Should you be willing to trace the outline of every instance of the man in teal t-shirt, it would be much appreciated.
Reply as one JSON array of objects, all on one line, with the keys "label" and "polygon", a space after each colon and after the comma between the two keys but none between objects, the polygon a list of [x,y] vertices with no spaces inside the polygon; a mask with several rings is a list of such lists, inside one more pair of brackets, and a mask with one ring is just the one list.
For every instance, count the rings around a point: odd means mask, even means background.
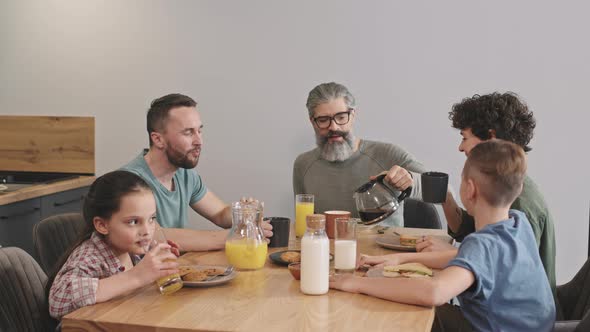
[{"label": "man in teal t-shirt", "polygon": [[173,182],[175,186],[173,191],[168,190],[153,174],[145,158],[150,151],[146,149],[139,154],[136,158],[122,168],[123,169],[140,175],[151,187],[157,202],[157,218],[160,225],[167,228],[182,228],[186,227],[188,217],[187,213],[188,207],[193,205],[202,199],[207,194],[207,189],[200,177],[195,171],[188,169],[180,168],[173,174]]},{"label": "man in teal t-shirt", "polygon": [[[153,101],[147,114],[147,130],[149,135],[150,147],[121,169],[140,175],[151,187],[157,203],[157,217],[159,222],[165,229],[166,236],[178,244],[183,250],[192,251],[219,249],[224,247],[227,231],[202,231],[185,229],[188,218],[187,211],[189,207],[202,216],[222,228],[230,228],[232,224],[231,207],[206,188],[200,176],[194,171],[200,156],[202,141],[201,131],[203,126],[194,99],[180,94],[169,94]],[[272,226],[265,221],[263,225],[265,236],[272,236]]]}]

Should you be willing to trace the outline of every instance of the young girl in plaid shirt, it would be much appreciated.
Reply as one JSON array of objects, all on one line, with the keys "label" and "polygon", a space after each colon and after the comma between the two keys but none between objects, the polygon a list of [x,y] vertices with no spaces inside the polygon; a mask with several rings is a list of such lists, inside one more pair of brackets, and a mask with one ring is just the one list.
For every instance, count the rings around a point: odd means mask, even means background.
[{"label": "young girl in plaid shirt", "polygon": [[[49,291],[49,306],[51,316],[57,319],[81,307],[106,301],[154,282],[159,278],[178,272],[178,264],[175,260],[178,253],[178,246],[171,241],[167,244],[160,244],[149,252],[145,252],[144,248],[150,243],[156,226],[156,203],[149,186],[137,175],[124,171],[114,171],[98,178],[92,185],[84,201],[83,213],[87,228],[81,239],[70,251],[56,267],[54,276],[50,278],[47,287]],[[139,262],[138,255],[145,255]]]}]

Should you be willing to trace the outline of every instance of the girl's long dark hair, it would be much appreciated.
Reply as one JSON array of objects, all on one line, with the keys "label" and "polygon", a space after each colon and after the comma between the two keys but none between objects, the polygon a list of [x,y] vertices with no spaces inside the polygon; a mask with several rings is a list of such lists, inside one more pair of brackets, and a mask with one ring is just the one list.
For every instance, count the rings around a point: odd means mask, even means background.
[{"label": "girl's long dark hair", "polygon": [[122,198],[128,194],[142,190],[151,190],[148,184],[140,177],[132,172],[118,170],[103,175],[95,180],[91,186],[88,193],[85,197],[83,205],[83,216],[86,226],[75,243],[62,255],[51,271],[46,286],[46,294],[49,298],[49,293],[56,276],[63,266],[73,251],[85,241],[89,239],[95,230],[93,221],[96,216],[107,220],[115,213],[119,210]]}]

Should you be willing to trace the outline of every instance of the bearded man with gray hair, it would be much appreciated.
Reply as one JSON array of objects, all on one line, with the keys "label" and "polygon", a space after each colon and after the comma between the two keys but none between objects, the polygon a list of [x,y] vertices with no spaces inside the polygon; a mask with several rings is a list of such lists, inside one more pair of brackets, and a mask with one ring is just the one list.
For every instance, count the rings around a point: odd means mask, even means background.
[{"label": "bearded man with gray hair", "polygon": [[[371,177],[381,173],[386,173],[385,183],[389,183],[398,190],[402,191],[412,186],[411,198],[421,198],[421,184],[419,174],[427,170],[406,151],[397,145],[360,139],[354,136],[353,127],[356,114],[355,98],[344,85],[332,82],[320,84],[310,91],[306,104],[309,114],[309,120],[315,132],[317,147],[298,156],[295,161],[293,172],[293,184],[294,194],[315,194],[315,213],[321,213],[328,210],[343,210],[350,211],[354,217],[359,217],[352,196],[354,191]],[[403,226],[403,201],[398,211],[386,219],[380,224],[390,226]]]}]

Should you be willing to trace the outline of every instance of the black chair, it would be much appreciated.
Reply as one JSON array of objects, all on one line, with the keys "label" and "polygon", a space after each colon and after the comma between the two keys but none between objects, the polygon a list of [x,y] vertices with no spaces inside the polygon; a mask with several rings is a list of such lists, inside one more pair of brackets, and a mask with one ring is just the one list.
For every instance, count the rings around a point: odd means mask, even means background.
[{"label": "black chair", "polygon": [[35,250],[41,266],[46,273],[50,274],[55,265],[59,259],[77,239],[84,230],[86,226],[81,214],[77,213],[67,213],[46,218],[34,226],[33,231],[33,241]]},{"label": "black chair", "polygon": [[417,228],[442,229],[442,224],[438,213],[433,204],[414,199],[408,198],[404,200],[404,227]]},{"label": "black chair", "polygon": [[586,332],[590,331],[590,312],[587,312],[585,316],[580,321],[576,320],[562,321],[556,321],[554,325],[553,332]]},{"label": "black chair", "polygon": [[[564,285],[558,286],[556,290],[558,310],[557,315],[559,320],[555,322],[553,332],[575,332],[590,331],[590,219],[589,221],[588,260],[572,280]],[[590,210],[589,212],[589,220],[590,218]]]},{"label": "black chair", "polygon": [[48,303],[44,288],[48,278],[37,262],[25,251],[16,247],[2,247],[0,251],[0,313],[2,322],[1,326],[8,331],[54,331],[58,323],[49,316]]},{"label": "black chair", "polygon": [[579,323],[574,331],[575,332],[585,332],[590,331],[590,312],[587,312],[585,316],[583,318]]},{"label": "black chair", "polygon": [[586,324],[590,325],[590,257],[571,281],[563,285],[557,286],[556,292],[558,308],[557,316],[559,320],[556,321],[554,331],[564,332],[577,331],[577,327],[582,319],[587,320]]},{"label": "black chair", "polygon": [[0,305],[0,332],[17,331],[16,327],[8,315],[4,311],[2,307]]}]

